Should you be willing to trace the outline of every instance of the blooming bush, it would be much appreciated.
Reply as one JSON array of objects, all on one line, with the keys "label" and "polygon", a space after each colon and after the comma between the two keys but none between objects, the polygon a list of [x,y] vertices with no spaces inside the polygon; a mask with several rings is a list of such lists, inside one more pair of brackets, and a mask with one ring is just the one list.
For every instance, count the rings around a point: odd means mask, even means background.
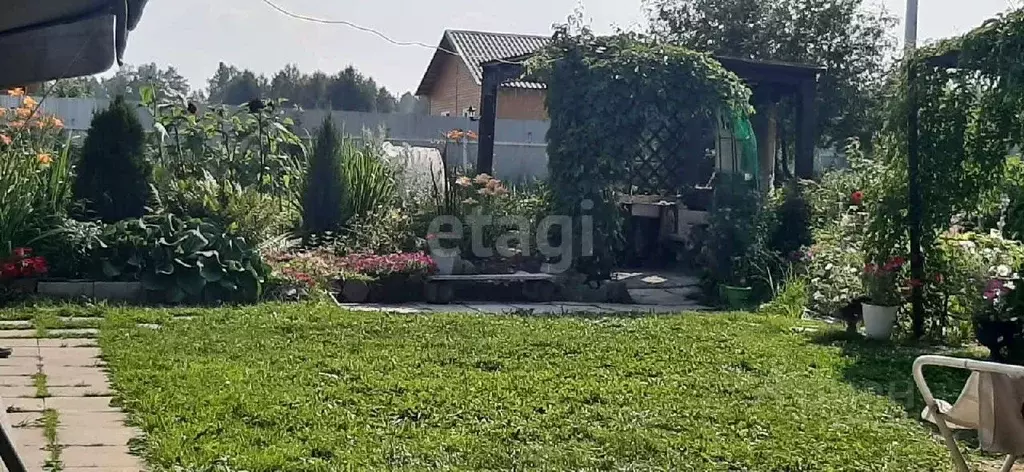
[{"label": "blooming bush", "polygon": [[431,257],[421,253],[401,253],[386,255],[356,254],[347,256],[341,259],[339,269],[343,272],[351,273],[368,277],[378,280],[394,277],[426,276],[437,272],[437,266]]},{"label": "blooming bush", "polygon": [[33,257],[31,248],[18,248],[13,251],[12,256],[0,262],[0,281],[7,281],[24,278],[33,278],[42,276],[48,274],[48,267],[46,259],[40,256]]},{"label": "blooming bush", "polygon": [[906,261],[902,258],[896,257],[883,264],[870,263],[865,265],[862,275],[862,282],[865,293],[872,305],[892,307],[900,305],[902,298],[900,293],[899,280]]},{"label": "blooming bush", "polygon": [[0,251],[7,251],[14,247],[24,246],[51,233],[51,226],[57,224],[65,213],[71,197],[70,187],[72,168],[69,150],[71,141],[62,134],[63,123],[57,118],[40,112],[38,103],[18,89],[7,92],[21,101],[20,107],[12,109],[0,109]]}]

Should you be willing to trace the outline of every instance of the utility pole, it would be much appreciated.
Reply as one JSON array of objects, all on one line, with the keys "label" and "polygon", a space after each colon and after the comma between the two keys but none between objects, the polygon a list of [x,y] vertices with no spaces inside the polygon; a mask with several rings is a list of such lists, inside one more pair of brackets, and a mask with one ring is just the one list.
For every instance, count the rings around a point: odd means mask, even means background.
[{"label": "utility pole", "polygon": [[905,29],[905,45],[906,51],[913,51],[916,47],[918,36],[918,24],[919,0],[907,0],[906,20]]},{"label": "utility pole", "polygon": [[[909,233],[911,255],[910,253],[912,280],[924,281],[925,263],[922,247],[923,223],[923,201],[921,185],[919,135],[920,119],[916,88],[917,68],[912,58],[917,43],[918,9],[918,0],[907,0],[907,7],[905,39],[905,61],[907,68],[909,113],[908,120],[907,154],[908,158],[908,191],[909,202],[908,215],[910,224]],[[922,285],[918,283],[912,287],[912,324],[915,337],[920,338],[924,335],[924,297]]]}]

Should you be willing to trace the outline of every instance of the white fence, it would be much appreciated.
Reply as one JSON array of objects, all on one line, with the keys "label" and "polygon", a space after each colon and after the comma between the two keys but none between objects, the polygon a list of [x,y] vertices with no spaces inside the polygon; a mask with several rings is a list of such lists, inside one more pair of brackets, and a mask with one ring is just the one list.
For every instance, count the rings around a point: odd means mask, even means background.
[{"label": "white fence", "polygon": [[[454,129],[477,130],[479,124],[467,118],[401,114],[386,114],[333,111],[334,121],[343,132],[356,136],[361,135],[364,129],[374,130],[383,129],[390,142],[397,144],[405,143],[418,146],[430,145],[441,139],[447,131]],[[545,137],[548,127],[547,121],[498,120],[496,126],[495,158],[494,162],[495,174],[506,180],[525,180],[547,177],[547,161]],[[109,106],[109,100],[88,99],[47,98],[41,105],[42,112],[59,116],[67,129],[81,131],[88,129],[94,113]],[[296,113],[295,118],[300,133],[308,132],[312,135],[323,120],[326,110],[309,110]],[[476,162],[477,145],[473,143],[464,146],[456,152],[454,165],[471,165]],[[0,107],[11,108],[20,106],[20,100],[10,96],[0,96]],[[152,119],[148,112],[140,108],[139,113],[140,120],[146,128],[152,127]]]}]

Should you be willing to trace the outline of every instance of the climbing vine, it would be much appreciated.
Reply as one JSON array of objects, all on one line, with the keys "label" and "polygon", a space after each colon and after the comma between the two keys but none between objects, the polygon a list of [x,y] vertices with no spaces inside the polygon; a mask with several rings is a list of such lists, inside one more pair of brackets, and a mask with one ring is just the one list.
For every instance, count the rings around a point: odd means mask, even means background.
[{"label": "climbing vine", "polygon": [[[1019,59],[1024,53],[1024,10],[1019,10],[992,20],[966,35],[920,49],[905,60],[890,88],[888,119],[875,147],[887,168],[886,175],[878,180],[869,204],[873,215],[868,240],[869,257],[877,258],[895,252],[905,251],[906,239],[904,231],[908,226],[907,173],[910,106],[919,108],[919,179],[922,197],[922,248],[926,257],[938,250],[939,236],[954,224],[960,215],[971,214],[985,194],[1000,182],[1010,149],[1022,142],[1024,117],[1018,112],[1024,108],[1024,66]],[[915,327],[920,326],[921,320],[915,320]]]},{"label": "climbing vine", "polygon": [[528,67],[529,73],[548,84],[547,107],[551,122],[548,134],[549,175],[556,214],[571,216],[576,223],[575,235],[585,234],[581,216],[593,217],[593,255],[587,255],[584,238],[576,238],[574,249],[576,269],[595,278],[607,277],[614,262],[615,249],[621,246],[622,216],[617,204],[616,192],[628,192],[628,166],[639,153],[652,123],[674,123],[671,135],[680,137],[687,132],[688,120],[664,119],[683,117],[710,123],[717,112],[747,115],[752,112],[750,101],[751,92],[741,80],[709,55],[658,42],[636,34],[596,37],[585,29],[579,33],[572,33],[565,27],[557,31],[550,46],[532,60]]}]

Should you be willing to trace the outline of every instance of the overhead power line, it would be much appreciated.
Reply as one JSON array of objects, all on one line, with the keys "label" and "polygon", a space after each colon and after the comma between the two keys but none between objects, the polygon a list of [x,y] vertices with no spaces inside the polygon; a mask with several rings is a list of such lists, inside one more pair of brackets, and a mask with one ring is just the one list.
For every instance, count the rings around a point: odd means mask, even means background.
[{"label": "overhead power line", "polygon": [[[438,46],[434,46],[418,41],[399,41],[376,29],[364,26],[345,20],[335,20],[319,18],[300,14],[293,12],[282,7],[271,0],[261,0],[266,4],[276,11],[291,18],[314,23],[329,25],[343,25],[361,31],[372,34],[396,46],[415,46],[438,51],[455,56],[460,56],[460,53]],[[497,62],[515,65],[524,65],[525,61],[507,61],[499,58],[494,61]]]}]

